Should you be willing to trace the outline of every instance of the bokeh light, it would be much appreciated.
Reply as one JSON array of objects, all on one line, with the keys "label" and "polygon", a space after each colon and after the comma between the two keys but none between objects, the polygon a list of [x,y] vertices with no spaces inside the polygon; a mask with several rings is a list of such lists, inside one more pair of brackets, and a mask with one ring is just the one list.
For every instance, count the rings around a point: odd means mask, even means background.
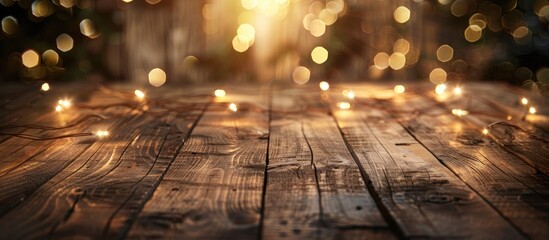
[{"label": "bokeh light", "polygon": [[154,68],[148,73],[149,82],[152,86],[159,87],[163,85],[166,81],[167,76],[166,75],[166,74],[162,69],[158,68]]}]

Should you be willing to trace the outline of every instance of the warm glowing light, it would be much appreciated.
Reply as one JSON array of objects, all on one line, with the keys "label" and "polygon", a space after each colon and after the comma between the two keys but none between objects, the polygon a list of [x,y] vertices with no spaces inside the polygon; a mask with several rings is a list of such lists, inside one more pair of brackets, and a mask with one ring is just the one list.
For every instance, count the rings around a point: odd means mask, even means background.
[{"label": "warm glowing light", "polygon": [[19,25],[16,18],[15,18],[11,16],[6,16],[8,17],[3,18],[1,22],[2,30],[8,35],[12,35],[16,34],[19,30]]},{"label": "warm glowing light", "polygon": [[440,68],[436,68],[432,70],[429,76],[430,80],[433,84],[441,84],[446,82],[447,76],[447,72],[444,70]]},{"label": "warm glowing light", "polygon": [[524,97],[521,99],[521,103],[524,105],[527,105],[529,101],[528,100],[528,99]]},{"label": "warm glowing light", "polygon": [[146,2],[153,5],[158,3],[162,0],[146,0]]},{"label": "warm glowing light", "polygon": [[134,1],[132,0],[124,0],[122,1],[128,3]]},{"label": "warm glowing light", "polygon": [[163,70],[159,68],[155,68],[150,71],[148,75],[149,81],[150,84],[156,87],[159,87],[163,85],[166,81],[166,74]]},{"label": "warm glowing light", "polygon": [[381,69],[387,69],[385,68],[389,67],[389,58],[390,58],[388,54],[384,52],[381,52],[377,54],[376,55],[374,58],[374,64],[376,68]]},{"label": "warm glowing light", "polygon": [[36,51],[32,50],[28,50],[24,52],[21,57],[22,58],[22,62],[25,67],[30,68],[34,67],[38,65],[40,60],[40,57]]},{"label": "warm glowing light", "polygon": [[309,30],[312,35],[316,37],[320,37],[321,36],[325,33],[326,29],[326,25],[325,24],[322,20],[318,19],[314,19],[316,20],[311,21],[309,25]]},{"label": "warm glowing light", "polygon": [[142,91],[138,89],[134,91],[134,93],[138,99],[143,99],[145,97],[145,93]]},{"label": "warm glowing light", "polygon": [[311,57],[314,62],[318,64],[321,64],[325,62],[328,58],[328,52],[325,48],[321,46],[318,46],[314,48],[311,53]]},{"label": "warm glowing light", "polygon": [[308,82],[310,78],[311,73],[309,69],[303,66],[299,66],[295,68],[292,74],[293,79],[295,83],[302,85]]},{"label": "warm glowing light", "polygon": [[60,34],[56,39],[56,43],[57,47],[60,51],[65,52],[69,51],[73,48],[74,42],[73,38],[70,35],[66,34]]},{"label": "warm glowing light", "polygon": [[454,94],[457,95],[461,95],[463,91],[461,87],[457,86],[459,87],[455,87],[454,90]]},{"label": "warm glowing light", "polygon": [[41,90],[45,92],[45,91],[49,91],[50,87],[48,83],[43,83],[41,86]]},{"label": "warm glowing light", "polygon": [[447,87],[446,84],[438,84],[435,89],[435,91],[437,95],[441,95],[444,94],[445,91]]},{"label": "warm glowing light", "polygon": [[401,94],[405,92],[405,87],[402,85],[396,85],[394,88],[394,92],[398,94]]},{"label": "warm glowing light", "polygon": [[394,14],[394,19],[399,23],[403,23],[407,22],[410,18],[411,13],[409,9],[407,7],[403,6],[399,6],[399,7],[395,9]]},{"label": "warm glowing light", "polygon": [[530,115],[531,114],[535,114],[537,111],[535,107],[530,107],[529,110]]},{"label": "warm glowing light", "polygon": [[469,112],[465,110],[459,109],[452,109],[452,114],[457,116],[459,117],[467,115]]},{"label": "warm glowing light", "polygon": [[227,94],[226,93],[223,89],[217,89],[214,91],[214,95],[217,97],[223,97]]},{"label": "warm glowing light", "polygon": [[437,59],[442,62],[446,62],[450,61],[453,57],[454,51],[452,47],[448,45],[444,44],[446,45],[441,45],[437,50],[436,55],[437,53]]},{"label": "warm glowing light", "polygon": [[486,128],[485,127],[482,131],[483,134],[486,135],[489,133],[488,129]]},{"label": "warm glowing light", "polygon": [[343,95],[348,98],[350,99],[354,99],[355,98],[355,94],[354,91],[350,90],[344,90],[342,91],[342,95]]},{"label": "warm glowing light", "polygon": [[235,36],[232,41],[233,49],[238,52],[243,52],[247,51],[250,46],[250,42],[245,41],[241,41],[241,37],[240,39],[239,36]]},{"label": "warm glowing light", "polygon": [[349,102],[340,102],[337,104],[340,109],[346,110],[350,109],[351,106]]},{"label": "warm glowing light", "polygon": [[104,138],[108,136],[109,134],[109,132],[105,130],[98,130],[100,131],[96,131],[95,134],[98,138]]},{"label": "warm glowing light", "polygon": [[465,30],[464,35],[466,40],[470,42],[475,42],[479,40],[482,36],[482,28],[477,25],[471,25]]},{"label": "warm glowing light", "polygon": [[55,108],[56,113],[57,112],[61,112],[63,109],[63,107],[59,105],[58,104]]},{"label": "warm glowing light", "polygon": [[70,108],[72,105],[71,101],[67,99],[61,99],[63,100],[59,100],[58,103],[58,104],[64,108]]},{"label": "warm glowing light", "polygon": [[320,89],[323,91],[327,91],[329,88],[330,87],[328,82],[323,81],[322,80],[319,84]]},{"label": "warm glowing light", "polygon": [[396,52],[392,54],[391,55],[389,58],[389,65],[392,69],[397,70],[402,69],[405,65],[406,62],[406,58],[404,54],[397,52]]},{"label": "warm glowing light", "polygon": [[409,52],[410,48],[410,43],[405,39],[401,38],[401,39],[396,40],[394,44],[393,45],[393,51],[396,52],[403,54],[407,54]]},{"label": "warm glowing light", "polygon": [[89,19],[85,19],[81,21],[79,25],[80,29],[80,31],[83,35],[93,39],[94,38],[98,37],[100,35],[96,30],[94,23]]},{"label": "warm glowing light", "polygon": [[252,25],[248,24],[241,24],[237,30],[237,35],[240,41],[244,42],[248,42],[248,43],[252,42],[255,38],[255,29]]},{"label": "warm glowing light", "polygon": [[229,110],[230,110],[234,112],[236,112],[238,109],[236,104],[234,103],[230,103],[229,106]]},{"label": "warm glowing light", "polygon": [[59,61],[59,55],[53,50],[49,49],[49,50],[44,51],[42,55],[42,60],[45,64],[49,66],[53,66],[57,64]]}]

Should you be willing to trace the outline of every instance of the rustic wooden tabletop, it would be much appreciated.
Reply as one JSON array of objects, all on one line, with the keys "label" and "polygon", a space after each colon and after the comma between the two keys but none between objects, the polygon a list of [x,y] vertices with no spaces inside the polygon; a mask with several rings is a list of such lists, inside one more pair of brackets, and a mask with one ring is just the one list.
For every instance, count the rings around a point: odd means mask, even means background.
[{"label": "rustic wooden tabletop", "polygon": [[[131,85],[104,86],[95,84],[55,86],[43,93],[22,86],[0,86],[0,239],[89,238],[261,239],[385,239],[404,238],[549,239],[549,101],[508,85],[471,83],[464,86],[460,95],[450,88],[439,96],[431,85],[408,84],[404,93],[397,94],[389,84],[340,84],[324,92],[315,87],[226,87],[226,97],[213,97],[213,87],[164,87],[147,91],[144,98],[137,97]],[[64,98],[70,100],[70,105],[57,101]],[[520,103],[523,97],[527,98],[528,104]]]}]

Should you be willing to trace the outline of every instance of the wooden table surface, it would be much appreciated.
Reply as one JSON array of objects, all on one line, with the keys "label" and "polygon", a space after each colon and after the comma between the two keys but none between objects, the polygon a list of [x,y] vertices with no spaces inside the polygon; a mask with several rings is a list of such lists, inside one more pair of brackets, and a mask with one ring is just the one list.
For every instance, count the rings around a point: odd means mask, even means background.
[{"label": "wooden table surface", "polygon": [[[393,239],[397,238],[478,239],[549,239],[549,101],[505,84],[468,83],[460,97],[449,92],[438,97],[430,84],[408,84],[405,94],[395,94],[391,84],[339,84],[322,93],[316,85],[285,87],[226,86],[227,96],[214,98],[212,86],[167,86],[147,90],[145,100],[136,99],[131,85],[53,85],[50,91],[41,94],[34,88],[6,85],[0,87],[0,239],[68,238],[73,239],[139,239],[162,238],[189,239]],[[72,107],[57,113],[54,108],[60,98],[72,99]],[[524,95],[537,110],[536,114],[525,114],[527,108],[519,102]],[[100,138],[90,133],[108,129],[109,137]],[[342,90],[353,90],[357,97],[349,99],[342,95]],[[340,102],[349,102],[350,110],[339,109]],[[455,116],[456,108],[468,111],[467,115]],[[236,103],[237,111],[230,111],[228,103]]]}]

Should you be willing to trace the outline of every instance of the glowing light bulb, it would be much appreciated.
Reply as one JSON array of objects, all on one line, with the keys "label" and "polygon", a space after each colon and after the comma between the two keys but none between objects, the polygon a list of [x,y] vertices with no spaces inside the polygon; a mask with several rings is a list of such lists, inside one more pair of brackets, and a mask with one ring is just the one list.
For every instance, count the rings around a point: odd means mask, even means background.
[{"label": "glowing light bulb", "polygon": [[322,80],[319,84],[320,89],[323,91],[327,91],[329,88],[330,87],[328,82],[323,81]]},{"label": "glowing light bulb", "polygon": [[455,87],[454,90],[454,94],[457,95],[461,95],[462,93],[462,88],[460,87]]},{"label": "glowing light bulb", "polygon": [[59,105],[58,104],[55,108],[56,113],[57,112],[61,112],[63,109],[63,107]]},{"label": "glowing light bulb", "polygon": [[41,90],[45,92],[45,91],[49,91],[50,87],[48,83],[43,83],[41,86]]},{"label": "glowing light bulb", "polygon": [[529,101],[528,100],[528,99],[524,97],[521,99],[521,103],[524,105],[527,105]]},{"label": "glowing light bulb", "polygon": [[446,84],[440,84],[436,86],[435,91],[437,95],[441,95],[445,93],[443,92],[445,92],[447,87]]},{"label": "glowing light bulb", "polygon": [[405,92],[405,87],[402,85],[396,85],[394,88],[394,92],[398,94],[401,94]]},{"label": "glowing light bulb", "polygon": [[214,91],[214,95],[217,97],[223,97],[227,94],[226,93],[223,89],[218,89]]},{"label": "glowing light bulb", "polygon": [[350,109],[351,106],[350,103],[346,102],[340,102],[337,104],[340,109],[346,110]]},{"label": "glowing light bulb", "polygon": [[529,110],[530,115],[531,114],[535,114],[537,111],[535,107],[530,107]]},{"label": "glowing light bulb", "polygon": [[96,132],[95,131],[95,135],[99,138],[104,138],[108,136],[109,134],[109,132],[105,130],[100,130]]},{"label": "glowing light bulb", "polygon": [[140,90],[138,90],[138,89],[134,91],[134,93],[138,99],[139,97],[140,101],[142,99],[145,97],[145,93]]},{"label": "glowing light bulb", "polygon": [[230,103],[229,107],[229,111],[230,110],[234,112],[236,112],[238,109],[236,104],[234,103]]},{"label": "glowing light bulb", "polygon": [[70,100],[64,99],[62,100],[60,100],[59,99],[58,104],[64,108],[70,108],[72,106],[72,102],[71,104]]},{"label": "glowing light bulb", "polygon": [[489,133],[488,129],[486,128],[485,127],[482,131],[483,134],[486,135]]},{"label": "glowing light bulb", "polygon": [[456,116],[461,117],[467,115],[468,115],[469,112],[465,110],[459,109],[452,109],[452,114]]}]

